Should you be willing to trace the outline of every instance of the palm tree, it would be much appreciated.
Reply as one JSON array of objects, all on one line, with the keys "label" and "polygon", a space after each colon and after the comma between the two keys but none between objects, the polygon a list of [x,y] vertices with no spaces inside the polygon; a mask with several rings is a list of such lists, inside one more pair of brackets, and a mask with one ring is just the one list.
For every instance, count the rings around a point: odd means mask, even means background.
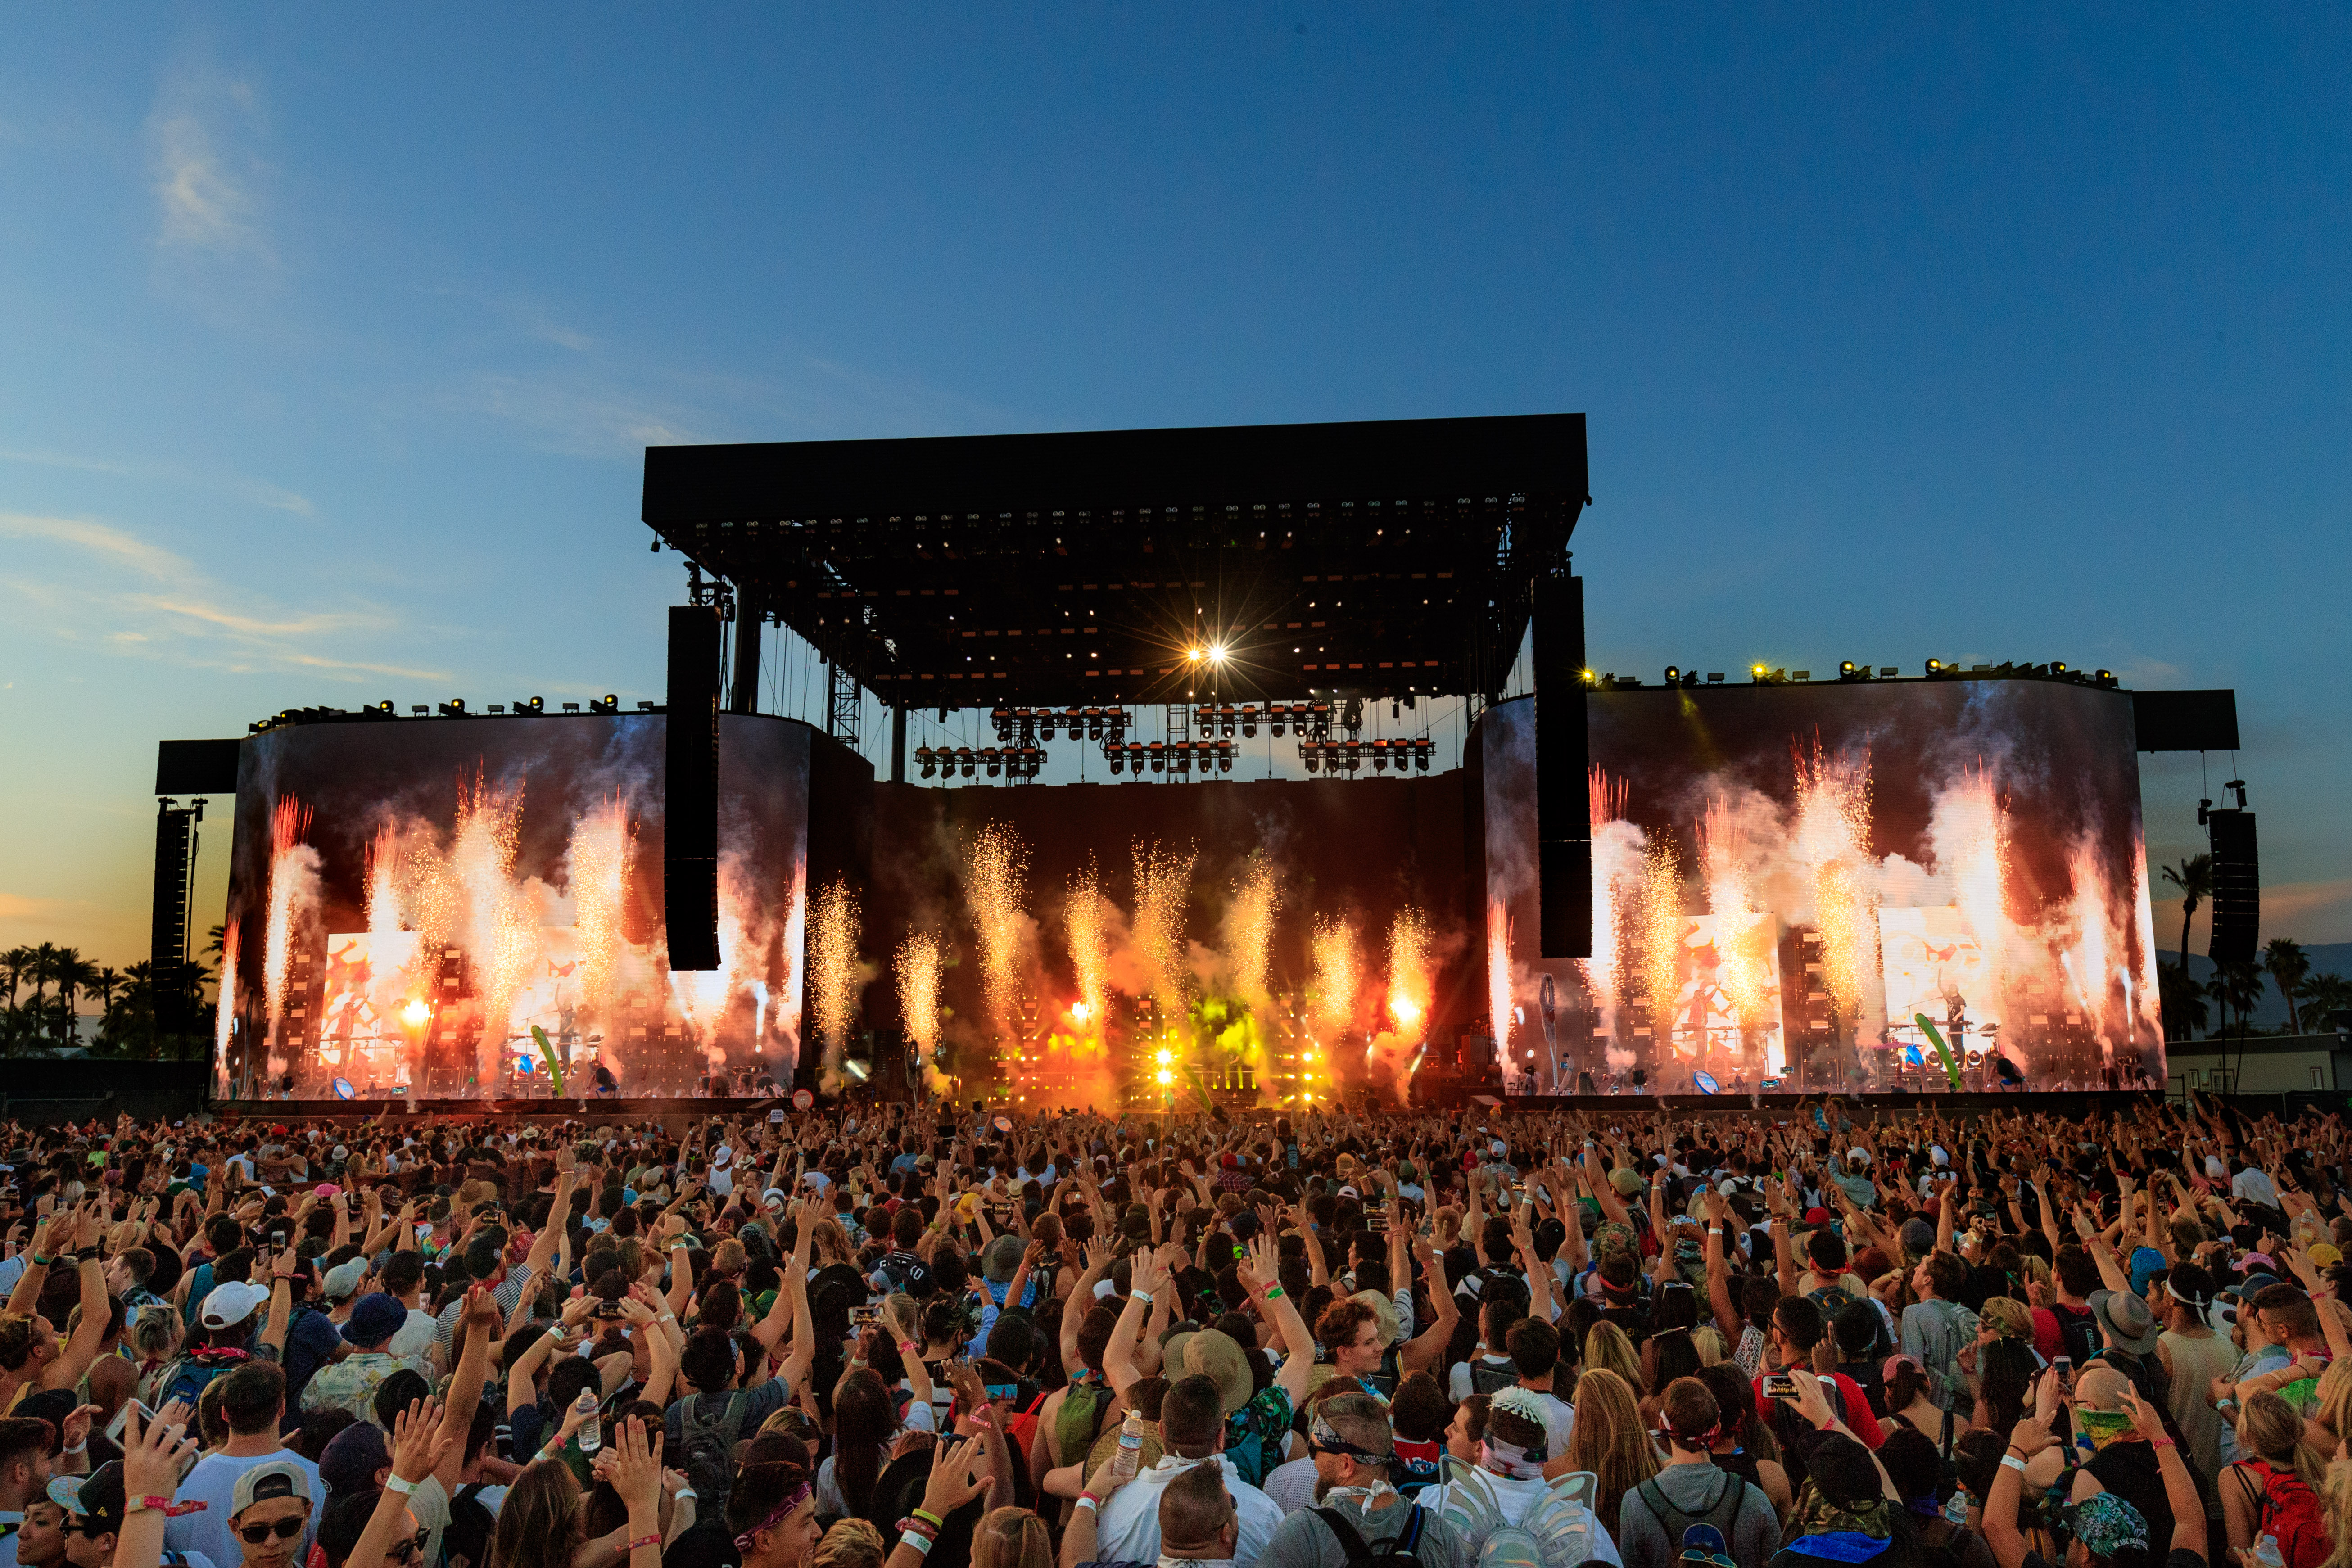
[{"label": "palm tree", "polygon": [[2167,1039],[2185,1041],[2196,1038],[2208,1023],[2206,997],[2202,988],[2188,979],[2184,965],[2158,964],[2158,979],[2161,1011]]},{"label": "palm tree", "polygon": [[2277,985],[2286,1003],[2289,1015],[2288,1032],[2295,1036],[2302,1033],[2297,1000],[2303,984],[2310,972],[2311,963],[2300,944],[2288,938],[2272,938],[2264,946],[2263,966]]},{"label": "palm tree", "polygon": [[78,949],[67,947],[59,949],[50,978],[57,987],[57,1033],[61,1045],[71,1046],[77,1042],[78,1031],[75,1004],[80,994],[95,986],[99,977],[99,967],[82,957]]},{"label": "palm tree", "polygon": [[17,989],[30,974],[35,958],[34,948],[20,945],[0,952],[0,977],[5,977],[6,1004],[12,1010],[16,1005]]},{"label": "palm tree", "polygon": [[2299,998],[2309,1005],[2315,1020],[2325,1026],[2335,1013],[2352,1010],[2352,982],[2331,973],[2311,975],[2301,987]]},{"label": "palm tree", "polygon": [[2236,1014],[2241,1037],[2246,1033],[2246,1021],[2263,995],[2261,972],[2252,963],[2230,963],[2218,965],[2209,993],[2229,1011]]},{"label": "palm tree", "polygon": [[120,972],[110,966],[100,969],[92,988],[100,998],[101,1005],[101,1018],[111,1010],[115,993],[123,984],[123,978]]},{"label": "palm tree", "polygon": [[2182,969],[2187,970],[2190,932],[2194,915],[2200,902],[2210,897],[2212,890],[2212,858],[2209,853],[2184,858],[2177,867],[2161,867],[2162,879],[2182,891],[2183,931],[2179,952]]}]

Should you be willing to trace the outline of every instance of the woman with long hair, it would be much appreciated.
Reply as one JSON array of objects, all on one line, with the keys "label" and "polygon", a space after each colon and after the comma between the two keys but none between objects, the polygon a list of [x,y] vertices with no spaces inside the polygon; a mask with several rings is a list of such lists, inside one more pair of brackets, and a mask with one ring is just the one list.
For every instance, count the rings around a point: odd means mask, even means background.
[{"label": "woman with long hair", "polygon": [[1605,1370],[1617,1375],[1630,1388],[1644,1386],[1640,1360],[1624,1331],[1615,1323],[1604,1321],[1594,1325],[1586,1336],[1583,1363],[1588,1371]]},{"label": "woman with long hair", "polygon": [[1929,1396],[1927,1375],[1918,1361],[1906,1354],[1898,1353],[1886,1359],[1881,1373],[1888,1421],[1921,1433],[1940,1453],[1946,1446],[1946,1426],[1959,1417],[1938,1407]]},{"label": "woman with long hair", "polygon": [[2032,1410],[2033,1387],[2038,1369],[2032,1348],[2020,1342],[2003,1338],[1980,1346],[1981,1370],[1979,1393],[1971,1426],[2006,1434]]},{"label": "woman with long hair", "polygon": [[1646,1337],[1640,1352],[1644,1394],[1639,1405],[1645,1427],[1656,1428],[1661,1397],[1664,1388],[1679,1378],[1695,1375],[1704,1363],[1689,1331],[1675,1330]]},{"label": "woman with long hair", "polygon": [[2236,1428],[2238,1449],[2247,1457],[2224,1468],[2218,1480],[2226,1536],[2233,1559],[2255,1542],[2265,1498],[2274,1485],[2292,1486],[2296,1479],[2318,1495],[2323,1486],[2323,1465],[2304,1442],[2305,1422],[2276,1393],[2264,1392],[2247,1397],[2239,1412]]},{"label": "woman with long hair", "polygon": [[[1646,1425],[1642,1419],[1632,1384],[1622,1374],[1595,1364],[1577,1383],[1573,1403],[1577,1414],[1567,1450],[1566,1472],[1591,1471],[1598,1479],[1592,1510],[1613,1540],[1617,1537],[1620,1509],[1625,1494],[1657,1472],[1656,1451]],[[1604,1330],[1622,1335],[1612,1324],[1603,1324],[1592,1331],[1596,1340]]]},{"label": "woman with long hair", "polygon": [[528,1465],[517,1479],[499,1510],[489,1552],[488,1568],[569,1568],[583,1537],[580,1503],[582,1491],[572,1471],[563,1462],[547,1461]]},{"label": "woman with long hair", "polygon": [[876,1484],[889,1458],[888,1449],[899,1426],[894,1399],[878,1373],[869,1367],[851,1367],[841,1379],[833,1395],[834,1452],[820,1464],[815,1483],[819,1513],[830,1517],[863,1517],[873,1505]]},{"label": "woman with long hair", "polygon": [[1772,1503],[1777,1516],[1784,1521],[1793,1505],[1793,1492],[1785,1468],[1779,1461],[1779,1447],[1768,1426],[1759,1419],[1753,1385],[1736,1365],[1720,1363],[1703,1367],[1694,1375],[1717,1399],[1720,1421],[1710,1450],[1713,1463],[1757,1486]]}]

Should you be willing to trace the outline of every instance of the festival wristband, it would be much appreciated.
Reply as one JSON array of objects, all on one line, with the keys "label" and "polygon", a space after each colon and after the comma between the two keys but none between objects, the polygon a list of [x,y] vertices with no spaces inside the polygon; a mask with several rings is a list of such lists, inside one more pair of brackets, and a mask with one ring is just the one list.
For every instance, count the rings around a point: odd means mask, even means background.
[{"label": "festival wristband", "polygon": [[1278,1283],[1267,1287],[1265,1292],[1264,1300],[1270,1300],[1281,1299],[1286,1294]]},{"label": "festival wristband", "polygon": [[418,1483],[409,1480],[395,1474],[389,1478],[385,1484],[385,1489],[404,1495],[412,1494]]},{"label": "festival wristband", "polygon": [[2000,1462],[2002,1468],[2013,1469],[2022,1474],[2028,1468],[2026,1461],[2014,1454],[2005,1454]]},{"label": "festival wristband", "polygon": [[1099,1500],[1090,1494],[1083,1493],[1076,1501],[1076,1506],[1087,1509],[1099,1514],[1100,1505]]},{"label": "festival wristband", "polygon": [[626,1549],[632,1552],[640,1548],[648,1547],[659,1548],[662,1537],[656,1532],[631,1540]]},{"label": "festival wristband", "polygon": [[919,1555],[927,1557],[933,1544],[933,1538],[929,1534],[911,1529],[902,1533],[899,1544],[916,1550]]},{"label": "festival wristband", "polygon": [[1148,1306],[1153,1304],[1154,1298],[1151,1292],[1139,1289],[1130,1290],[1130,1299]]},{"label": "festival wristband", "polygon": [[944,1528],[945,1519],[919,1507],[911,1510],[911,1518],[929,1525],[935,1530]]},{"label": "festival wristband", "polygon": [[898,1348],[902,1354],[917,1353],[923,1347],[914,1340],[903,1340],[898,1342]]},{"label": "festival wristband", "polygon": [[45,1257],[36,1252],[31,1256],[31,1262],[33,1266],[46,1268],[53,1265],[58,1259],[53,1256]]},{"label": "festival wristband", "polygon": [[2161,1436],[2148,1440],[2152,1448],[2172,1447],[2177,1447],[2175,1440],[2168,1436]]}]

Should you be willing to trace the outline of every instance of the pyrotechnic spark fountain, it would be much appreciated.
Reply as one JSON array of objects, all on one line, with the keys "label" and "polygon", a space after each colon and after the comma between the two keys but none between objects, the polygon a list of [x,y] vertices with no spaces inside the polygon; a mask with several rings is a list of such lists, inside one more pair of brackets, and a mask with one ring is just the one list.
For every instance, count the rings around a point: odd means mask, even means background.
[{"label": "pyrotechnic spark fountain", "polygon": [[1653,1033],[1653,1046],[1662,1062],[1667,1048],[1675,1045],[1675,1025],[1680,977],[1682,922],[1680,868],[1674,847],[1669,841],[1650,846],[1644,855],[1637,910],[1636,940],[1639,950],[1639,971],[1645,987]]},{"label": "pyrotechnic spark fountain", "polygon": [[1264,1010],[1269,1004],[1266,977],[1276,913],[1282,902],[1272,858],[1262,849],[1252,854],[1236,885],[1224,921],[1226,957],[1231,967],[1234,994],[1254,1009]]},{"label": "pyrotechnic spark fountain", "polygon": [[1310,1016],[1314,1037],[1318,1041],[1334,1044],[1353,1021],[1357,987],[1358,965],[1355,931],[1343,918],[1318,916],[1311,942],[1315,977]]},{"label": "pyrotechnic spark fountain", "polygon": [[824,1055],[824,1070],[828,1078],[837,1072],[841,1053],[849,1038],[859,989],[857,946],[861,924],[856,901],[845,879],[838,878],[821,891],[812,909],[808,979],[813,1021]]},{"label": "pyrotechnic spark fountain", "polygon": [[1099,1032],[1108,1007],[1108,944],[1107,921],[1109,911],[1101,892],[1092,858],[1073,881],[1065,905],[1065,922],[1069,953],[1078,995],[1079,1022]]},{"label": "pyrotechnic spark fountain", "polygon": [[[2152,961],[2157,949],[2143,837],[2135,832],[2132,856],[2134,953],[2139,963]],[[2159,989],[2144,969],[2137,974],[2136,986],[2127,982],[2127,997],[2133,999],[2134,1006],[2128,1027],[2130,1044],[2138,1045],[2143,1025],[2151,1044],[2163,1041]]]},{"label": "pyrotechnic spark fountain", "polygon": [[[1628,796],[1628,784],[1595,765],[1588,773],[1588,793],[1594,843],[1592,958],[1576,961],[1587,996],[1596,1014],[1600,1037],[1613,1042],[1622,984],[1622,959],[1627,935],[1625,925],[1626,876],[1639,865],[1640,832],[1622,820]],[[1611,1068],[1631,1065],[1632,1057],[1612,1043],[1607,1053]]]},{"label": "pyrotechnic spark fountain", "polygon": [[404,839],[396,866],[397,889],[404,922],[418,932],[419,976],[427,984],[436,983],[445,952],[458,930],[464,894],[446,858],[429,836],[416,833]]},{"label": "pyrotechnic spark fountain", "polygon": [[[272,809],[270,873],[264,953],[266,1001],[270,1026],[274,1034],[284,1014],[296,926],[314,909],[318,859],[317,851],[302,842],[310,828],[311,810],[290,795],[280,798]],[[272,1071],[283,1070],[273,1058]]]},{"label": "pyrotechnic spark fountain", "polygon": [[2113,1066],[2116,1043],[2110,1023],[2112,933],[2109,927],[2110,891],[2095,844],[2079,841],[2069,853],[2071,921],[2075,933],[2075,945],[2071,954],[2071,975],[2086,1018],[2101,1047],[2103,1065]]},{"label": "pyrotechnic spark fountain", "polygon": [[513,999],[537,954],[538,927],[535,912],[513,877],[522,793],[519,785],[509,792],[493,791],[479,770],[470,789],[459,781],[456,827],[450,855],[451,869],[465,896],[466,948],[474,968],[480,1024],[477,1060],[485,1083],[491,1081],[507,1045]]},{"label": "pyrotechnic spark fountain", "polygon": [[1415,1043],[1421,1038],[1428,1018],[1433,994],[1433,976],[1431,957],[1431,931],[1424,913],[1410,905],[1393,916],[1389,933],[1389,1012],[1398,1035]]},{"label": "pyrotechnic spark fountain", "polygon": [[585,1012],[611,1033],[616,978],[624,948],[623,914],[626,901],[629,851],[633,830],[622,803],[609,798],[593,809],[574,826],[570,844],[570,889],[573,903],[574,933],[581,963],[581,991]]},{"label": "pyrotechnic spark fountain", "polygon": [[399,843],[395,828],[388,821],[378,827],[366,847],[364,868],[367,931],[376,934],[396,932],[400,928],[399,868]]},{"label": "pyrotechnic spark fountain", "polygon": [[1855,756],[1829,756],[1816,735],[1810,758],[1801,745],[1791,749],[1795,770],[1796,812],[1793,849],[1797,861],[1811,868],[1816,926],[1822,943],[1823,982],[1840,1025],[1850,1030],[1861,1016],[1866,984],[1879,974],[1877,898],[1869,877],[1871,829],[1870,761],[1866,750]]},{"label": "pyrotechnic spark fountain", "polygon": [[1185,921],[1190,879],[1196,855],[1190,849],[1179,851],[1138,842],[1132,849],[1136,910],[1133,930],[1134,944],[1145,965],[1164,1020],[1181,1018],[1187,1013],[1192,977],[1185,963]]},{"label": "pyrotechnic spark fountain", "polygon": [[1009,1030],[1017,995],[1019,947],[1026,919],[1021,904],[1021,882],[1028,863],[1025,847],[1011,828],[990,823],[976,833],[967,850],[965,892],[980,943],[983,988],[992,1019],[1000,1030]]},{"label": "pyrotechnic spark fountain", "polygon": [[929,931],[909,934],[898,947],[895,963],[902,1025],[916,1047],[924,1087],[929,1093],[944,1095],[949,1082],[935,1064],[940,1040],[940,948],[937,937]]},{"label": "pyrotechnic spark fountain", "polygon": [[1486,921],[1487,999],[1492,1036],[1507,1062],[1514,1059],[1509,1056],[1512,999],[1514,988],[1510,949],[1511,927],[1506,905],[1500,898],[1489,898]]},{"label": "pyrotechnic spark fountain", "polygon": [[232,918],[225,926],[216,1011],[215,1062],[221,1072],[226,1073],[236,1011],[241,947],[242,921]]},{"label": "pyrotechnic spark fountain", "polygon": [[[1717,935],[1718,978],[1741,1033],[1741,1053],[1746,1054],[1756,1032],[1769,1029],[1774,992],[1771,984],[1771,916],[1755,909],[1746,861],[1748,847],[1737,816],[1728,801],[1718,795],[1711,800],[1698,826],[1699,859]],[[1766,1064],[1766,1072],[1777,1075],[1783,1066],[1776,1047]]]},{"label": "pyrotechnic spark fountain", "polygon": [[2005,903],[2009,839],[2006,814],[1989,770],[1981,764],[1963,771],[1958,784],[1937,798],[1931,830],[1954,891],[1954,900],[1970,928],[1982,956],[1983,994],[1967,997],[1970,1017],[1977,1026],[2006,1023],[2004,1001],[2006,959],[2011,931]]}]

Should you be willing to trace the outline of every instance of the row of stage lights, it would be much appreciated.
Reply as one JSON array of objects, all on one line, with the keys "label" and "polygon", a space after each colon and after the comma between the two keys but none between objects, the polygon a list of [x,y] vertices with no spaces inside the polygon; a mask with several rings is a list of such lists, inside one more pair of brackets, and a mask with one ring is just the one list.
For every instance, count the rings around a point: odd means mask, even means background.
[{"label": "row of stage lights", "polygon": [[[1924,664],[1924,677],[1933,679],[1979,675],[2031,677],[2112,689],[2119,683],[2111,670],[2082,671],[2058,660],[2043,664],[1978,664],[1967,667],[1930,658]],[[1841,661],[1836,678],[1839,682],[1851,683],[1899,678],[1899,666],[1874,667],[1851,661]],[[1751,684],[1772,685],[1811,681],[1812,672],[1808,669],[1790,670],[1760,664],[1751,666]],[[1698,688],[1703,682],[1698,671],[1669,664],[1664,671],[1664,684],[1670,688]],[[1581,673],[1585,683],[1606,689],[1642,686],[1639,679],[1585,670]],[[1727,679],[1722,672],[1706,674],[1703,684],[1720,685]]]},{"label": "row of stage lights", "polygon": [[1118,774],[1124,769],[1139,776],[1146,772],[1183,773],[1196,772],[1205,775],[1213,772],[1232,772],[1237,749],[1230,742],[1200,740],[1191,742],[1106,743],[1104,751],[1111,773]]},{"label": "row of stage lights", "polygon": [[[1194,721],[1203,733],[1233,737],[1238,729],[1243,737],[1255,737],[1261,722],[1266,724],[1270,734],[1276,739],[1285,736],[1286,727],[1295,728],[1300,735],[1327,732],[1332,721],[1332,704],[1327,701],[1290,703],[1201,705],[1194,710]],[[1356,727],[1360,727],[1360,705],[1355,709]]]},{"label": "row of stage lights", "polygon": [[1368,757],[1376,771],[1385,771],[1392,765],[1401,773],[1410,766],[1423,773],[1430,770],[1435,745],[1429,737],[1409,739],[1336,742],[1301,742],[1300,755],[1307,772],[1358,773]]},{"label": "row of stage lights", "polygon": [[1055,739],[1057,731],[1066,730],[1070,739],[1121,741],[1131,723],[1131,715],[1122,707],[1081,707],[1073,705],[1065,709],[995,708],[989,715],[999,744],[1012,741],[1017,733],[1024,738],[1031,734],[1048,742]]},{"label": "row of stage lights", "polygon": [[987,777],[1034,778],[1038,774],[1045,754],[1042,749],[1033,745],[982,748],[919,746],[915,752],[920,778],[929,779],[938,776],[972,778],[983,768]]}]

